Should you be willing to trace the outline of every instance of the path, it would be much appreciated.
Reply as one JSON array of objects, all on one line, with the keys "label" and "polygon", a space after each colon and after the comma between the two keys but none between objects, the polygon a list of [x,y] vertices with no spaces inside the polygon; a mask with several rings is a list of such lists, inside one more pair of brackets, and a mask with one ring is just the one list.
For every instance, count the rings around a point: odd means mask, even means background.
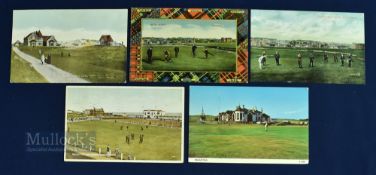
[{"label": "path", "polygon": [[58,68],[50,64],[41,64],[41,63],[40,59],[38,59],[32,56],[21,51],[16,47],[13,47],[14,52],[21,58],[30,63],[33,68],[45,78],[48,82],[53,83],[90,83],[90,82],[81,78],[77,77],[77,76],[65,71]]}]

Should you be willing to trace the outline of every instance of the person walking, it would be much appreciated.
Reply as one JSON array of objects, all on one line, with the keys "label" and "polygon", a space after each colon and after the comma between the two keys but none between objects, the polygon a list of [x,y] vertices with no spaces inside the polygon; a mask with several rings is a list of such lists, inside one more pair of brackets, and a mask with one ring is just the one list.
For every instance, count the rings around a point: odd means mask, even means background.
[{"label": "person walking", "polygon": [[41,64],[43,65],[45,63],[45,59],[46,59],[44,54],[42,52],[41,59]]},{"label": "person walking", "polygon": [[52,60],[52,57],[50,53],[49,53],[47,57],[47,61],[46,62],[47,64],[51,64]]}]

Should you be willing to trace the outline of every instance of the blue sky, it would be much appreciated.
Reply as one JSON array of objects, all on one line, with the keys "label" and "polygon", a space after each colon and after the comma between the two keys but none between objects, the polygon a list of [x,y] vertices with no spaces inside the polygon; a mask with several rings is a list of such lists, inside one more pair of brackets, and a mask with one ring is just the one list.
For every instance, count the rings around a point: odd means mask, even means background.
[{"label": "blue sky", "polygon": [[12,41],[21,40],[28,34],[36,30],[41,30],[44,35],[54,35],[58,41],[69,41],[79,39],[94,39],[98,40],[102,34],[111,34],[115,41],[119,42],[123,41],[126,44],[127,32],[127,16],[128,14],[127,9],[95,9],[85,10],[82,9],[78,10],[13,10],[13,32]]},{"label": "blue sky", "polygon": [[89,108],[96,107],[102,107],[107,112],[140,112],[145,109],[159,109],[173,113],[182,113],[184,104],[183,99],[184,92],[183,88],[169,87],[165,88],[157,87],[97,87],[92,86],[90,87],[76,86],[74,87],[67,87],[66,96],[66,109],[69,110],[82,111]]},{"label": "blue sky", "polygon": [[183,37],[206,38],[213,38],[230,37],[236,39],[237,28],[236,24],[236,20],[204,20],[182,19],[142,19],[142,37],[160,37],[164,38],[177,37]]},{"label": "blue sky", "polygon": [[264,112],[268,114],[273,118],[299,119],[308,117],[308,88],[284,88],[262,87],[240,87],[218,86],[190,86],[190,115],[201,114],[202,106],[206,114],[213,115],[218,115],[218,113],[228,110],[233,110],[240,104],[248,108],[257,107],[257,109],[263,109]]},{"label": "blue sky", "polygon": [[354,43],[364,43],[364,14],[362,13],[325,12],[299,11],[268,10],[251,10],[251,37],[262,37],[279,39],[284,40],[293,40],[295,39],[312,40],[328,42],[345,43],[349,44]]}]

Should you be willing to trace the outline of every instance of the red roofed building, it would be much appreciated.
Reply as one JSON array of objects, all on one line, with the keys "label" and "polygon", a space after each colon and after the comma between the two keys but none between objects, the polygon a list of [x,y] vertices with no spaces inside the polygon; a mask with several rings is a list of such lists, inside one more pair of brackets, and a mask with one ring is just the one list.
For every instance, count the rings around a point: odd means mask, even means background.
[{"label": "red roofed building", "polygon": [[57,46],[57,41],[54,36],[43,36],[43,35],[40,30],[39,30],[31,33],[24,38],[24,45],[29,46]]},{"label": "red roofed building", "polygon": [[54,36],[43,36],[43,46],[57,46],[57,41]]},{"label": "red roofed building", "polygon": [[111,36],[112,35],[102,35],[99,40],[100,44],[100,45],[105,46],[109,46],[113,45],[113,41],[114,42]]}]

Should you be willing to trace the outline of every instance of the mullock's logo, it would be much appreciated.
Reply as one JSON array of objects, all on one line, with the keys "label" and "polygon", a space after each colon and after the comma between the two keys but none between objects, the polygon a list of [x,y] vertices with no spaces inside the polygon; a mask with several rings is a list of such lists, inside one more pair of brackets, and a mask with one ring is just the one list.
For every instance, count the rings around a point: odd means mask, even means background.
[{"label": "mullock's logo", "polygon": [[95,132],[70,132],[66,134],[65,138],[64,133],[54,132],[27,132],[25,136],[26,136],[26,144],[25,142],[27,152],[64,152],[64,144],[75,146],[82,148],[91,148],[89,149],[95,148],[96,137]]}]

